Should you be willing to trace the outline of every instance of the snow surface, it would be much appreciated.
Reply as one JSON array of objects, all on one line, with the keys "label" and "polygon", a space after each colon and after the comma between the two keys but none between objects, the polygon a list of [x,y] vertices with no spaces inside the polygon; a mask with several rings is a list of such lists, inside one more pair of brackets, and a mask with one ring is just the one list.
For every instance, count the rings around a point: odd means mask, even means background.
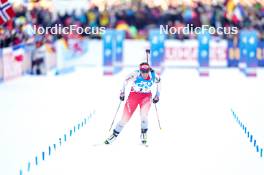
[{"label": "snow surface", "polygon": [[[103,76],[101,68],[78,68],[74,73],[57,76],[52,75],[37,77],[26,76],[0,84],[0,175],[16,175],[20,174],[45,175],[87,175],[112,174],[116,175],[131,174],[169,174],[192,175],[264,175],[264,159],[249,140],[233,117],[231,109],[234,111],[256,140],[259,147],[264,148],[264,113],[263,109],[264,89],[264,70],[258,70],[258,78],[247,78],[236,69],[211,69],[209,77],[199,77],[197,71],[193,69],[166,69],[162,75],[162,88],[160,101],[157,106],[163,130],[159,130],[154,106],[153,104],[149,114],[149,131],[148,135],[149,147],[140,146],[140,125],[139,110],[135,111],[134,115],[116,141],[111,146],[99,145],[110,135],[108,131],[119,102],[119,91],[125,76],[133,70],[129,68],[114,76]],[[69,137],[70,129],[79,124],[93,112],[95,112],[85,125],[78,130]],[[122,103],[116,122],[120,119],[124,104]],[[51,146],[51,156],[47,155],[49,146]],[[41,159],[42,152],[45,152],[45,161]],[[34,165],[36,155],[38,159],[38,165]],[[59,144],[59,138],[63,138],[61,146]],[[56,151],[52,148],[54,143],[57,147]],[[65,133],[67,137],[66,142],[63,140]],[[128,95],[128,88],[125,95]],[[28,162],[30,167],[28,172]]]}]

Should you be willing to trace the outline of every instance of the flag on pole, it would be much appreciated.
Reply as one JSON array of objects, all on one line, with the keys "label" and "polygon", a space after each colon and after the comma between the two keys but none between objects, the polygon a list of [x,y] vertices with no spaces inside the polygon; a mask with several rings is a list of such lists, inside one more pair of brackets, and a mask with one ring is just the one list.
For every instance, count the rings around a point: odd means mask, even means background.
[{"label": "flag on pole", "polygon": [[15,14],[11,5],[8,0],[0,0],[0,25],[1,25],[12,19],[15,15]]},{"label": "flag on pole", "polygon": [[229,19],[233,18],[232,17],[233,12],[236,6],[236,5],[234,1],[235,0],[227,0],[225,1],[226,9],[226,17]]}]

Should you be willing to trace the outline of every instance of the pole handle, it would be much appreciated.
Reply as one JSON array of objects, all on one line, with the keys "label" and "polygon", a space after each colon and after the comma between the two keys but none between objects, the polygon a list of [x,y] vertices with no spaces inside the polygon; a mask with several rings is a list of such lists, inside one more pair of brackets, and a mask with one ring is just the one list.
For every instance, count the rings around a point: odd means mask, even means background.
[{"label": "pole handle", "polygon": [[149,59],[150,49],[146,49],[147,61],[147,63],[149,63]]}]

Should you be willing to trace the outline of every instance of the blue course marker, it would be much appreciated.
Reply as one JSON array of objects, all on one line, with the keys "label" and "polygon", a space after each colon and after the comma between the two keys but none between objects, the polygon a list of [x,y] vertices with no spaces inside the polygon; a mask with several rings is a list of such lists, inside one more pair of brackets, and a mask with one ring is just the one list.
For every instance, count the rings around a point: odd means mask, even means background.
[{"label": "blue course marker", "polygon": [[51,154],[51,147],[50,145],[48,149],[49,150],[48,153],[50,157]]},{"label": "blue course marker", "polygon": [[254,146],[257,153],[259,152],[260,153],[260,157],[264,156],[263,155],[263,148],[262,148],[258,145],[257,144],[256,138],[255,140],[253,136],[250,132],[246,126],[247,125],[245,125],[241,122],[239,118],[231,108],[231,111],[233,115],[233,116],[236,120],[236,121],[241,128],[242,128],[244,133],[246,134],[250,141],[251,144],[252,142]]},{"label": "blue course marker", "polygon": [[64,142],[68,141],[67,140],[67,136],[68,135],[64,134]]},{"label": "blue course marker", "polygon": [[45,158],[45,152],[42,152],[42,159],[44,162]]},{"label": "blue course marker", "polygon": [[36,155],[35,160],[36,167],[38,164],[38,157]]},{"label": "blue course marker", "polygon": [[30,172],[31,165],[30,162],[28,162],[27,171]]},{"label": "blue course marker", "polygon": [[[70,129],[70,136],[72,136],[73,132],[76,132],[76,127],[78,127],[78,130],[85,125],[86,125],[88,120],[92,117],[92,113],[90,113],[90,115],[86,118],[84,118],[84,120],[76,126],[75,125],[73,129],[74,130]],[[48,153],[46,153],[50,156],[51,156],[52,150],[52,146],[55,152],[57,148],[57,146],[55,142],[54,144],[49,146],[48,149]],[[38,166],[41,160],[40,158],[40,161],[37,154],[35,157],[35,165]],[[31,162],[29,161],[27,165],[27,172],[30,172],[31,168]],[[41,155],[43,157],[41,157],[44,162],[45,158],[45,151],[43,151]],[[64,140],[66,143],[67,139],[67,134],[64,134]],[[61,147],[62,144],[62,138],[59,138],[59,143]],[[23,169],[20,169],[19,172],[20,175],[23,175]],[[260,152],[262,158],[262,153],[263,149],[261,147]],[[95,112],[96,111],[92,112],[95,113]],[[257,149],[259,149],[258,147]]]},{"label": "blue course marker", "polygon": [[60,147],[62,145],[62,141],[60,137],[59,139],[59,141]]}]

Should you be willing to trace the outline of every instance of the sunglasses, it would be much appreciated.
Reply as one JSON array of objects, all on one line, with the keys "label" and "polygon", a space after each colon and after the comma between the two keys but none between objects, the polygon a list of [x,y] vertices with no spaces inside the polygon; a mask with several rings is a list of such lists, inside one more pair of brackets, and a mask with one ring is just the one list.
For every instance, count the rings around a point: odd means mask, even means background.
[{"label": "sunglasses", "polygon": [[149,73],[149,69],[140,69],[140,72],[143,73]]}]

